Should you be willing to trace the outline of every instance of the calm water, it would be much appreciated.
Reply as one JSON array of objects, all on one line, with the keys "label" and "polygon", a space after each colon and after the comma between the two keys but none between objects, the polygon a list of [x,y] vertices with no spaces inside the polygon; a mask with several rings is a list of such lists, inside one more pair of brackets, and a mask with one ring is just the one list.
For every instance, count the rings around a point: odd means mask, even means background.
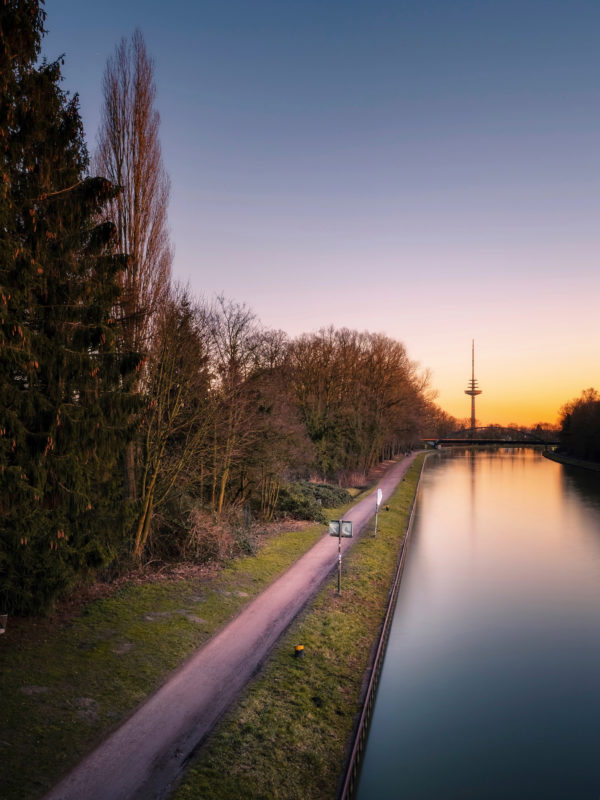
[{"label": "calm water", "polygon": [[457,800],[498,798],[520,800],[600,800],[600,474],[565,467],[544,459],[540,452],[525,450],[444,453],[429,458],[423,476],[412,538],[381,679],[358,792],[358,800]]}]

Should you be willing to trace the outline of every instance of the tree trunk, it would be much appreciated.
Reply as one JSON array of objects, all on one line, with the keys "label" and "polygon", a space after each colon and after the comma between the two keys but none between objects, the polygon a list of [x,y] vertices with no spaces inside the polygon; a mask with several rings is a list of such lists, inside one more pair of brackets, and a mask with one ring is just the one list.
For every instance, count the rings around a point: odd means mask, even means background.
[{"label": "tree trunk", "polygon": [[125,450],[124,478],[125,486],[125,499],[135,501],[138,494],[137,490],[136,469],[136,451],[137,449],[135,440],[127,443]]},{"label": "tree trunk", "polygon": [[217,509],[217,513],[220,515],[223,507],[224,501],[225,492],[228,479],[229,471],[229,467],[225,467],[221,476],[219,496]]},{"label": "tree trunk", "polygon": [[154,490],[154,484],[149,490],[145,499],[142,513],[139,518],[135,537],[135,541],[133,555],[139,560],[146,545],[149,533],[152,513]]}]

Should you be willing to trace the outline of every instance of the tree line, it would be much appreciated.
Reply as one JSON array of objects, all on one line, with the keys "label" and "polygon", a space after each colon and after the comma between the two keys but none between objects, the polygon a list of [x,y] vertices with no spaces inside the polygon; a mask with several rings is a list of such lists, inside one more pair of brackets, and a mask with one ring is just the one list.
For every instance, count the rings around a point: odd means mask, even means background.
[{"label": "tree line", "polygon": [[189,537],[233,510],[268,522],[289,502],[291,481],[310,478],[325,482],[359,481],[376,463],[417,445],[421,437],[450,431],[456,422],[435,405],[425,372],[409,359],[403,344],[381,334],[329,328],[295,338],[263,327],[249,308],[222,296],[207,304],[171,279],[172,250],[167,229],[169,182],[162,161],[153,67],[140,32],[120,42],[105,68],[102,121],[96,154],[89,158],[76,98],[61,90],[61,62],[39,61],[46,13],[38,0],[6,0],[0,12],[0,147],[2,162],[0,205],[0,603],[6,612],[35,613],[44,610],[74,583],[122,559],[141,561],[158,552],[161,557],[208,556]]},{"label": "tree line", "polygon": [[560,413],[560,452],[573,457],[600,463],[600,393],[593,388],[588,388],[582,392],[579,398],[574,399],[563,406]]}]

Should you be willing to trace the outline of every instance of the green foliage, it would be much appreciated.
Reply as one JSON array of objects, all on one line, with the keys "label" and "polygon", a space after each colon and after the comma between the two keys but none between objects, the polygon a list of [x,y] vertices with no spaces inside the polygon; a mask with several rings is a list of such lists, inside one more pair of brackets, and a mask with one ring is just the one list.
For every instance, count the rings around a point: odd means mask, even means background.
[{"label": "green foliage", "polygon": [[[116,351],[118,328],[110,314],[119,293],[116,277],[125,260],[110,255],[114,226],[96,224],[100,210],[116,191],[102,178],[83,178],[88,162],[76,97],[70,99],[60,88],[60,65],[56,62],[36,65],[43,17],[36,2],[11,2],[2,9],[3,56],[0,125],[2,188],[0,192],[0,222],[3,232],[0,254],[0,603],[6,611],[32,612],[45,609],[76,577],[109,561],[119,545],[120,508],[114,497],[118,489],[118,455],[125,436],[130,403],[122,387],[127,373]],[[6,15],[14,14],[20,25],[6,25]]]},{"label": "green foliage", "polygon": [[326,508],[334,508],[345,504],[351,501],[351,495],[345,488],[326,484],[300,482],[298,485],[304,487],[313,494],[316,499]]},{"label": "green foliage", "polygon": [[313,483],[306,481],[298,481],[283,487],[280,492],[277,511],[295,519],[313,520],[323,523],[327,523],[327,518],[322,508],[334,508],[348,503],[352,498],[348,491],[342,488],[320,483]]}]

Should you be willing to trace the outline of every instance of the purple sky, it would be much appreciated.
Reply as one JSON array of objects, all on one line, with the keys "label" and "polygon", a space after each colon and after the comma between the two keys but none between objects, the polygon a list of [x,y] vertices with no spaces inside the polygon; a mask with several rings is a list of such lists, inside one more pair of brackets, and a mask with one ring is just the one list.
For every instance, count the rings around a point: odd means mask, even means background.
[{"label": "purple sky", "polygon": [[596,0],[510,0],[312,1],[173,2],[48,0],[45,53],[49,59],[65,53],[65,89],[79,92],[90,151],[95,146],[104,64],[120,38],[140,26],[155,62],[164,162],[172,181],[170,223],[175,251],[174,275],[210,300],[218,291],[249,305],[266,325],[297,334],[331,324],[383,332],[404,342],[411,357],[429,369],[442,406],[460,418],[469,415],[469,399],[463,393],[470,375],[470,339],[476,338],[477,377],[484,392],[477,402],[481,422],[553,422],[560,405],[591,384],[600,388],[599,362],[600,234],[600,3]]}]

